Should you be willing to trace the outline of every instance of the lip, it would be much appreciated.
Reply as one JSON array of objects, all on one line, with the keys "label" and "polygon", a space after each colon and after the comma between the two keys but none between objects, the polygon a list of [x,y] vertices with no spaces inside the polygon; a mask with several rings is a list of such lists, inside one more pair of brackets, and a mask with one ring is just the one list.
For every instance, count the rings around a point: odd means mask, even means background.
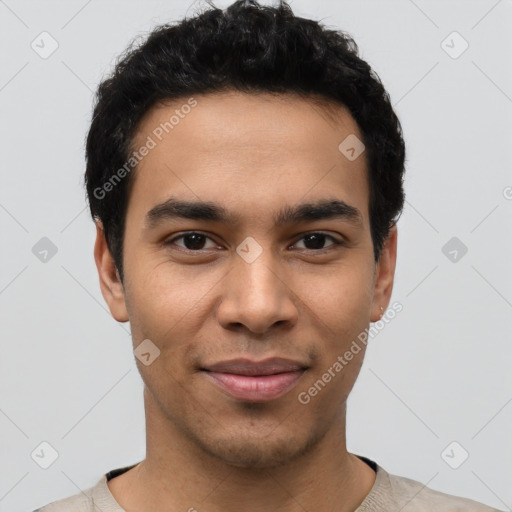
[{"label": "lip", "polygon": [[240,358],[219,362],[206,366],[202,369],[207,371],[233,374],[251,376],[262,376],[271,375],[279,373],[290,372],[305,369],[307,366],[299,362],[284,358],[276,357],[258,361],[256,361],[245,358]]},{"label": "lip", "polygon": [[282,358],[272,358],[258,362],[246,359],[236,359],[216,363],[202,369],[205,376],[222,390],[237,399],[254,402],[262,402],[276,399],[285,394],[293,388],[304,373],[307,367],[298,362]]}]

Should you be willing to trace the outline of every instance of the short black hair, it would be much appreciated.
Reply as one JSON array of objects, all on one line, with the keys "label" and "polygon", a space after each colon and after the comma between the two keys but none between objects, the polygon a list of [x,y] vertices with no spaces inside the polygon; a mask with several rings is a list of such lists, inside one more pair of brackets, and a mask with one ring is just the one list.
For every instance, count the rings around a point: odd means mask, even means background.
[{"label": "short black hair", "polygon": [[149,109],[161,101],[186,98],[194,94],[219,92],[233,90],[255,94],[261,92],[298,94],[306,98],[319,98],[346,106],[357,123],[362,135],[368,166],[370,227],[376,263],[390,229],[396,223],[404,205],[403,183],[405,152],[402,128],[380,79],[367,62],[360,58],[357,44],[346,32],[326,28],[319,22],[295,16],[287,2],[282,0],[275,6],[264,6],[253,0],[238,0],[222,11],[207,0],[210,8],[178,23],[158,25],[139,46],[133,41],[118,58],[113,71],[98,87],[92,120],[86,143],[86,163],[85,184],[92,218],[102,222],[108,246],[123,283],[123,243],[126,212],[133,177],[126,171],[138,125]]}]

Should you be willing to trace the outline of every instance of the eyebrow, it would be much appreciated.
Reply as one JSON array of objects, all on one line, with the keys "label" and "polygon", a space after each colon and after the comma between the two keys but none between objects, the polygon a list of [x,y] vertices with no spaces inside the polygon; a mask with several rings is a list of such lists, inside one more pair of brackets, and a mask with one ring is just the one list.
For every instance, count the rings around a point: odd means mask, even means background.
[{"label": "eyebrow", "polygon": [[[218,203],[197,201],[185,201],[170,197],[165,201],[155,206],[147,212],[145,220],[147,229],[153,229],[167,220],[181,219],[198,220],[237,225],[240,221],[240,216],[228,210]],[[274,215],[274,221],[276,228],[302,222],[310,222],[320,220],[339,219],[350,223],[357,227],[363,225],[363,218],[360,210],[344,201],[336,199],[325,199],[307,203],[284,207]]]}]

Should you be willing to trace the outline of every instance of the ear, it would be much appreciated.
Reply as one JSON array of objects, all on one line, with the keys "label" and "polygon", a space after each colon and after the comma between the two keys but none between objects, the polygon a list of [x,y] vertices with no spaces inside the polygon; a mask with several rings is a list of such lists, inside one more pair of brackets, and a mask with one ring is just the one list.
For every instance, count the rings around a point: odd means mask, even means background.
[{"label": "ear", "polygon": [[393,288],[397,251],[397,228],[395,224],[390,230],[388,236],[384,242],[380,257],[376,266],[375,275],[374,294],[370,322],[377,322],[383,315],[389,304]]},{"label": "ear", "polygon": [[101,291],[113,317],[119,322],[128,322],[129,318],[126,306],[124,288],[119,276],[119,274],[107,244],[103,227],[99,219],[96,223],[96,240],[94,250],[94,256],[98,272]]}]

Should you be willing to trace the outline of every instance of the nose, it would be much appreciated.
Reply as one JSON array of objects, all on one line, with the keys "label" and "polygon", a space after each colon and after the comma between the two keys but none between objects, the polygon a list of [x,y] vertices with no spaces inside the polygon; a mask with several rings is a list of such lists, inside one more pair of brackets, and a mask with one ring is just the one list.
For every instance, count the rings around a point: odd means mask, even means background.
[{"label": "nose", "polygon": [[273,326],[284,325],[290,327],[296,323],[298,318],[297,299],[289,272],[274,262],[269,249],[265,249],[257,259],[250,263],[236,255],[232,270],[226,275],[221,302],[217,310],[217,317],[220,324],[227,329],[232,329],[243,325],[253,333],[264,334]]}]

